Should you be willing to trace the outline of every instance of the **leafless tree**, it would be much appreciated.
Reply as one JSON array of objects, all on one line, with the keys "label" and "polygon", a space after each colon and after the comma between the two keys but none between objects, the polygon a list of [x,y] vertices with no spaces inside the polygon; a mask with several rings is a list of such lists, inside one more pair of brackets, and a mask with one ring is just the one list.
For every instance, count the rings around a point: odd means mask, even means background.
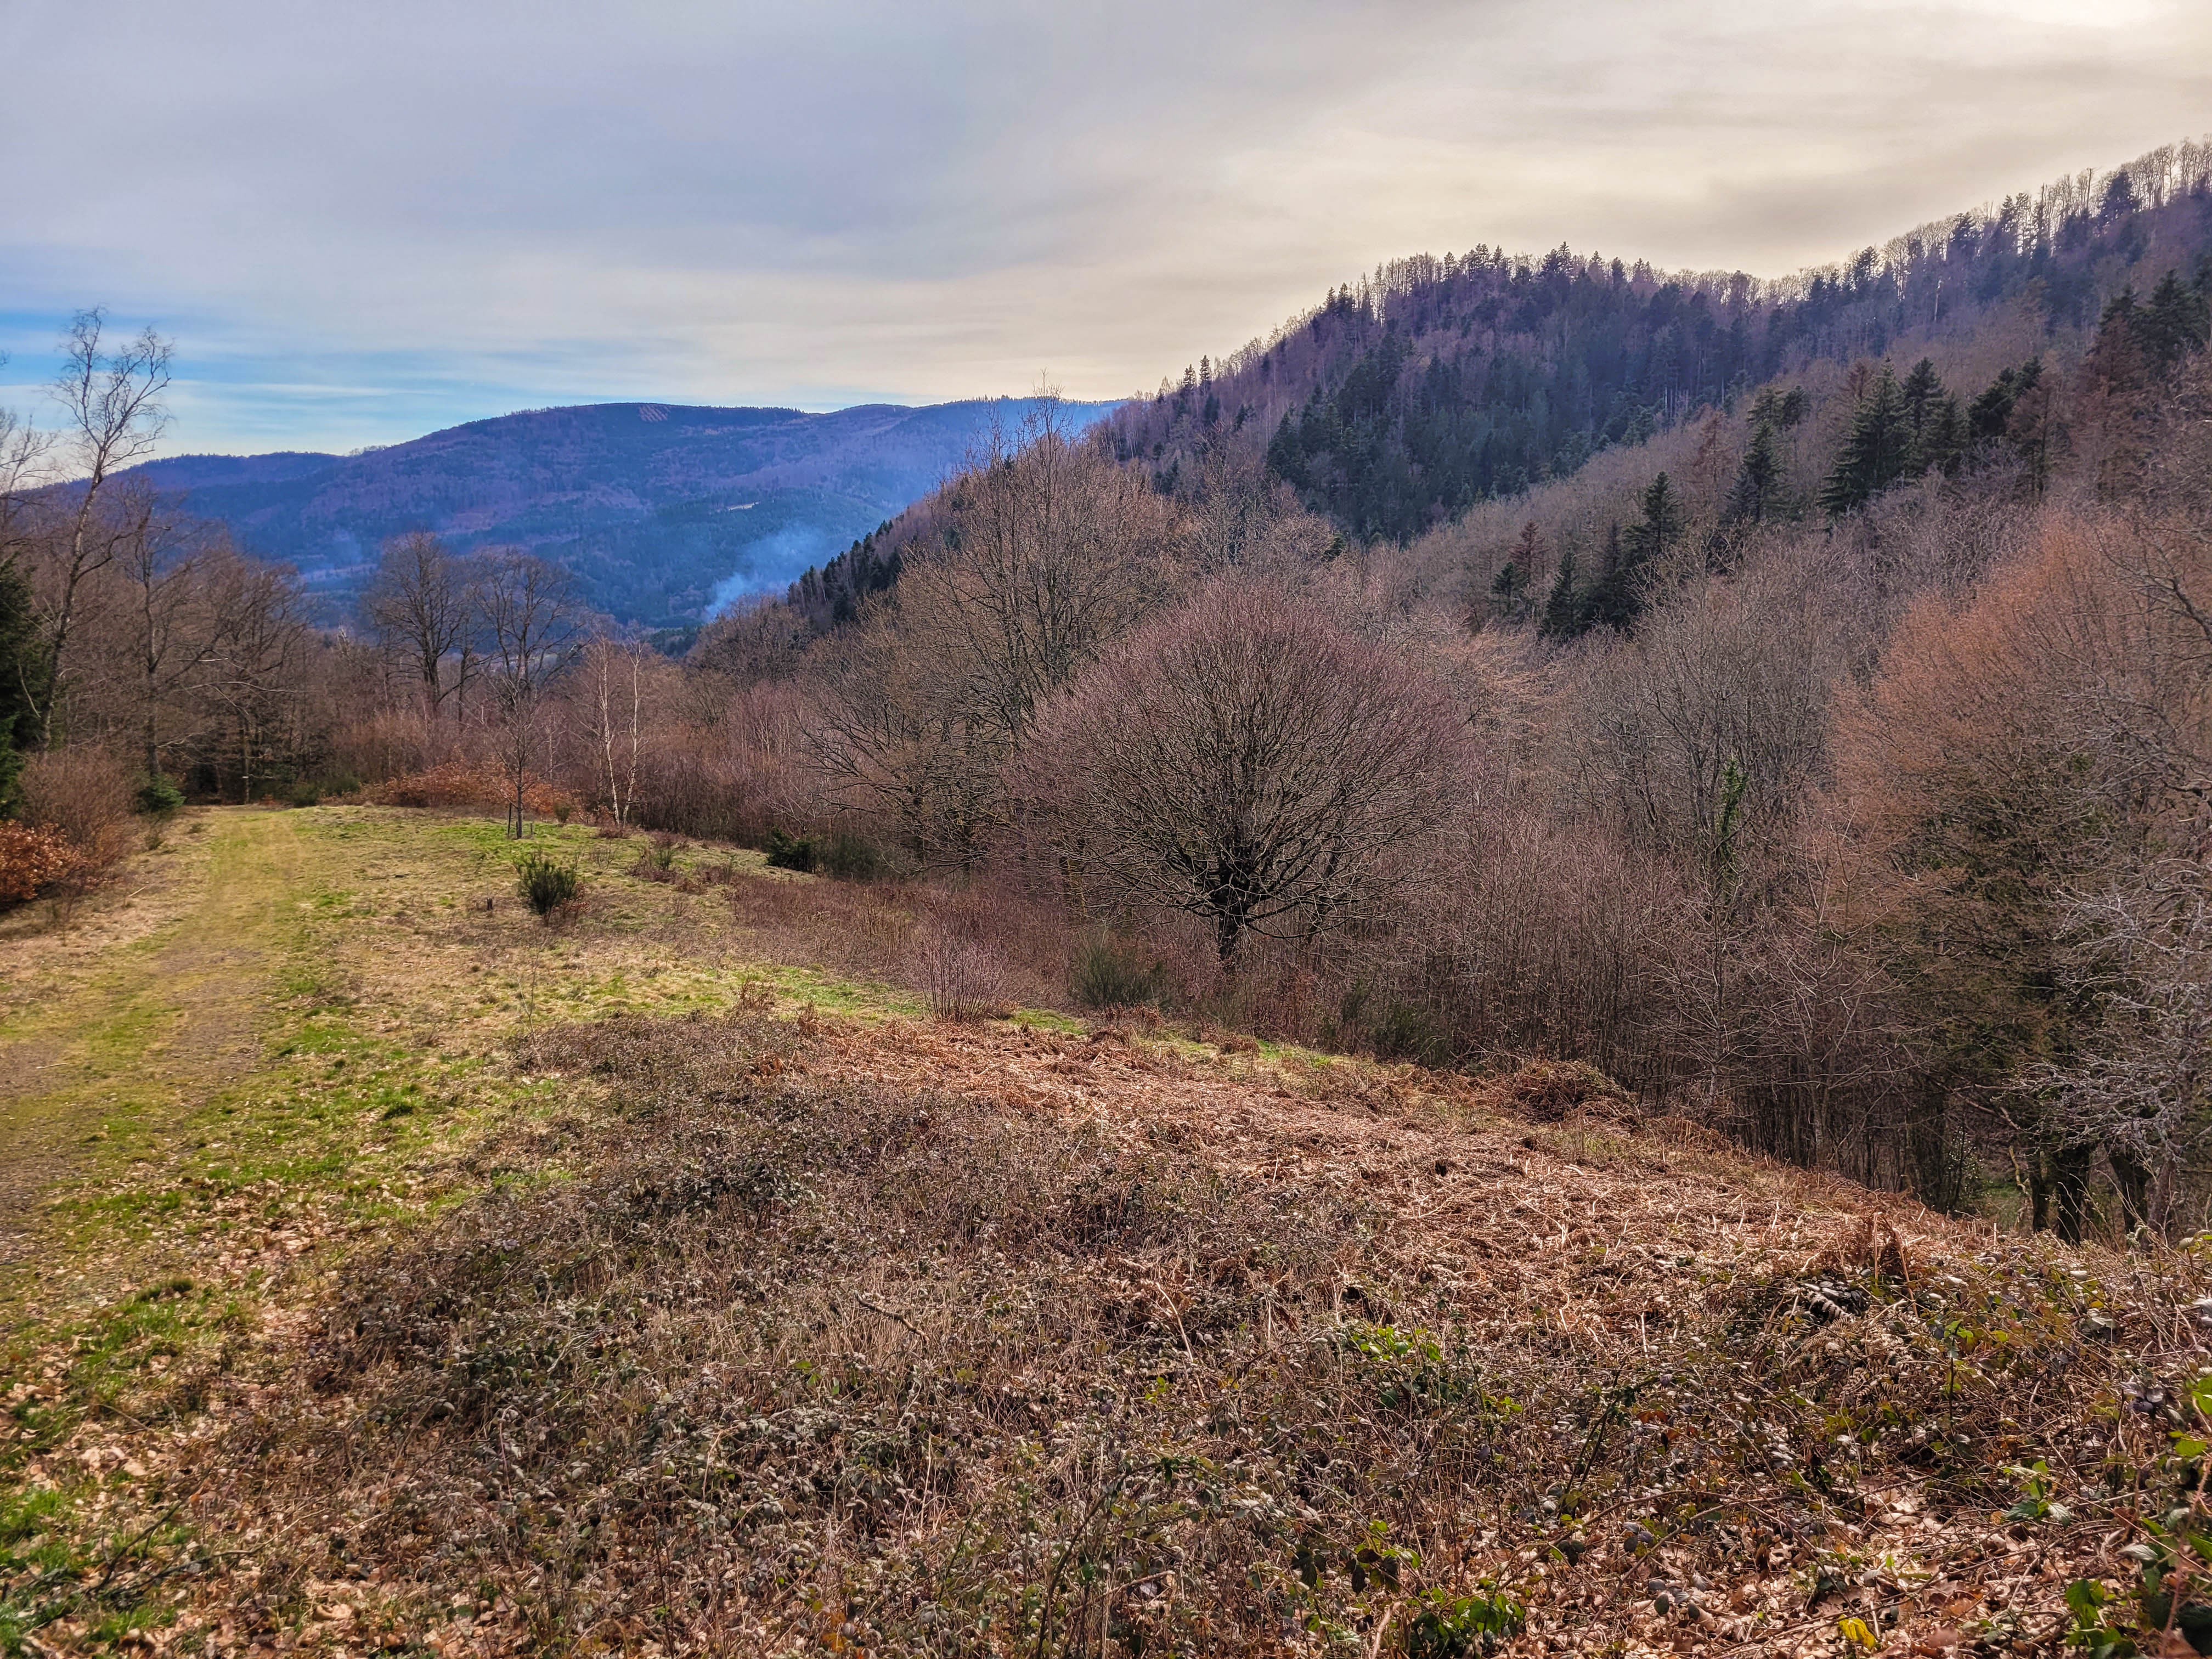
[{"label": "leafless tree", "polygon": [[501,757],[511,793],[508,811],[508,834],[518,840],[527,833],[526,794],[542,741],[538,727],[543,692],[573,660],[579,645],[580,624],[572,581],[565,571],[515,549],[488,550],[483,556],[476,599],[489,635],[496,672],[495,690],[501,721]]},{"label": "leafless tree", "polygon": [[1436,826],[1454,775],[1463,723],[1442,691],[1381,647],[1346,633],[1310,602],[1232,578],[1115,648],[1046,716],[1036,736],[1036,796],[1060,851],[1115,896],[1139,906],[1186,911],[1212,926],[1220,961],[1233,967],[1248,933],[1303,938],[1371,917],[1395,887],[1394,858]]},{"label": "leafless tree", "polygon": [[257,781],[265,783],[279,770],[282,753],[299,746],[283,742],[287,710],[299,701],[298,672],[303,651],[312,640],[297,578],[292,570],[228,554],[210,562],[208,580],[210,601],[222,617],[219,647],[213,654],[205,682],[209,696],[228,714],[232,726],[230,739],[240,771],[240,799],[252,802]]},{"label": "leafless tree", "polygon": [[381,641],[410,662],[421,685],[427,715],[435,723],[449,695],[461,699],[476,670],[477,625],[466,566],[433,534],[418,531],[391,539],[383,547],[378,571],[363,597],[361,613]]},{"label": "leafless tree", "polygon": [[113,569],[122,596],[111,634],[129,698],[143,769],[149,778],[161,775],[163,750],[197,733],[196,702],[184,695],[224,651],[227,633],[240,622],[211,600],[218,585],[258,603],[263,590],[214,581],[214,561],[238,562],[226,539],[181,521],[149,492],[133,499],[129,532],[118,544]]},{"label": "leafless tree", "polygon": [[935,534],[904,550],[904,573],[893,593],[871,605],[861,627],[830,649],[825,702],[811,733],[815,757],[839,804],[890,820],[917,856],[932,864],[966,866],[977,859],[1000,818],[1001,771],[1027,740],[1039,702],[1066,685],[1110,641],[1122,635],[1171,587],[1179,525],[1174,507],[1097,446],[1074,441],[1049,402],[1016,436],[998,433],[975,465],[934,504]]},{"label": "leafless tree", "polygon": [[2185,1170],[2212,1150],[2212,896],[2201,861],[2165,859],[2124,884],[2073,895],[2063,910],[2073,945],[2069,976],[2102,1008],[2102,1025],[2073,1057],[2029,1066],[2017,1085],[2064,1133],[2105,1152],[2129,1223],[2164,1236],[2175,1225]]},{"label": "leafless tree", "polygon": [[33,588],[41,625],[40,741],[49,747],[55,742],[55,710],[65,690],[64,666],[88,583],[112,563],[128,532],[130,516],[106,514],[109,487],[117,472],[149,454],[167,426],[167,414],[161,399],[170,380],[171,345],[149,329],[118,349],[104,349],[104,313],[97,308],[77,313],[64,342],[64,366],[52,386],[52,396],[64,412],[61,447],[75,471],[74,502]]},{"label": "leafless tree", "polygon": [[636,803],[640,773],[646,742],[644,714],[647,647],[638,641],[617,641],[602,635],[595,636],[585,647],[581,669],[585,684],[585,721],[602,789],[617,824],[627,824]]}]

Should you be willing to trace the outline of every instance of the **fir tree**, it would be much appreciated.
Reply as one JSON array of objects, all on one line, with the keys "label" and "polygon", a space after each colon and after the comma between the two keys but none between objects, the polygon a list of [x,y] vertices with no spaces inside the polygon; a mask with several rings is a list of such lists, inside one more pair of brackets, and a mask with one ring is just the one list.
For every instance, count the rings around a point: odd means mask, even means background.
[{"label": "fir tree", "polygon": [[2204,293],[2182,284],[2174,270],[2168,270],[2142,309],[2136,327],[2145,366],[2154,380],[2169,378],[2187,357],[2204,347],[2212,331],[2212,309]]},{"label": "fir tree", "polygon": [[1491,586],[1494,613],[1508,620],[1518,621],[1523,612],[1530,578],[1528,571],[1510,558],[1493,578]]},{"label": "fir tree", "polygon": [[1931,360],[1923,356],[1909,373],[1900,388],[1908,421],[1917,435],[1922,431],[1944,394],[1944,390]]},{"label": "fir tree", "polygon": [[1912,465],[1918,470],[1955,473],[1966,447],[1967,419],[1956,395],[1946,394],[1935,402],[1923,424],[1917,433]]},{"label": "fir tree", "polygon": [[1563,641],[1575,636],[1583,630],[1581,607],[1576,588],[1575,557],[1571,547],[1562,552],[1558,570],[1545,605],[1540,632],[1546,638]]},{"label": "fir tree", "polygon": [[2104,307],[2098,331],[2084,364],[2092,382],[2107,396],[2122,396],[2141,389],[2145,377],[2145,356],[2138,337],[2142,314],[2131,289],[2125,289]]},{"label": "fir tree", "polygon": [[1755,422],[1738,473],[1723,508],[1723,521],[1731,524],[1759,524],[1765,522],[1775,509],[1782,481],[1783,464],[1778,441],[1773,425],[1765,419]]},{"label": "fir tree", "polygon": [[1912,458],[1913,434],[1900,386],[1892,369],[1885,363],[1858,406],[1837,462],[1820,493],[1820,507],[1833,516],[1856,509],[1906,473]]},{"label": "fir tree", "polygon": [[1626,630],[1632,627],[1643,609],[1641,586],[1638,578],[1643,562],[1630,548],[1626,550],[1618,525],[1609,527],[1605,567],[1584,599],[1580,615],[1580,629],[1601,626]]},{"label": "fir tree", "polygon": [[1674,490],[1668,473],[1661,471],[1642,496],[1643,519],[1627,532],[1627,564],[1638,567],[1659,562],[1680,542],[1686,521],[1679,497]]}]

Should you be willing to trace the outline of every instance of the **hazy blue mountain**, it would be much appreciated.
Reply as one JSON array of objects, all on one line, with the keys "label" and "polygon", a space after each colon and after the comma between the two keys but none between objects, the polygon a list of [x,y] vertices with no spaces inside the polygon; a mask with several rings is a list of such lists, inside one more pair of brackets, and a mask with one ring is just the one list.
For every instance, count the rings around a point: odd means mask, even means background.
[{"label": "hazy blue mountain", "polygon": [[[328,613],[345,611],[386,538],[414,529],[432,529],[459,548],[517,544],[574,570],[592,603],[620,620],[658,627],[694,623],[744,592],[781,587],[937,486],[999,422],[1012,429],[1030,411],[1030,399],[994,399],[921,407],[866,405],[821,415],[792,410],[619,404],[544,409],[468,423],[403,443],[344,457],[296,452],[246,457],[181,456],[145,464],[137,476],[182,496],[190,512],[227,524],[247,551],[296,566]],[[1075,421],[1087,426],[1114,406],[1069,404]]]}]

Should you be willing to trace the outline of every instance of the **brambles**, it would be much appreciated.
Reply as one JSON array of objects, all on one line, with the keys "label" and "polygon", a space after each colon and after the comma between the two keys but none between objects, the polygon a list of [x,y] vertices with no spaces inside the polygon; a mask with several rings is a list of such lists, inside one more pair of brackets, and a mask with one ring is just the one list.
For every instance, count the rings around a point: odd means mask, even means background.
[{"label": "brambles", "polygon": [[575,902],[580,888],[580,875],[575,865],[561,861],[545,850],[532,848],[516,861],[518,885],[531,909],[542,919],[550,921],[559,911]]},{"label": "brambles", "polygon": [[1525,1625],[1525,1608],[1510,1593],[1492,1588],[1475,1594],[1458,1597],[1440,1590],[1427,1591],[1417,1601],[1415,1612],[1407,1630],[1406,1646],[1407,1659],[1475,1659],[1521,1633]]}]

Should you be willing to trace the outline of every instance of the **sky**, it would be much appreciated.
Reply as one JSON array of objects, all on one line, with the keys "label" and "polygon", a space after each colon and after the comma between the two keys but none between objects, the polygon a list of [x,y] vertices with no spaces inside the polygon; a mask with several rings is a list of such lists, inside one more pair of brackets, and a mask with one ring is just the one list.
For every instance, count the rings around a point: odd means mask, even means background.
[{"label": "sky", "polygon": [[1787,275],[1950,213],[2212,129],[2212,8],[2200,0],[1800,0],[1118,1],[1115,4],[501,0],[0,0],[0,52],[12,68],[0,104],[0,403],[39,418],[55,338],[76,308],[99,304],[125,332],[151,325],[176,344],[167,453],[355,448],[523,407],[625,399],[813,408],[1018,393],[1045,382],[1085,399],[1146,392],[1203,353],[1231,352],[1386,258],[1485,245],[1537,252],[1559,244],[1675,267]]}]

